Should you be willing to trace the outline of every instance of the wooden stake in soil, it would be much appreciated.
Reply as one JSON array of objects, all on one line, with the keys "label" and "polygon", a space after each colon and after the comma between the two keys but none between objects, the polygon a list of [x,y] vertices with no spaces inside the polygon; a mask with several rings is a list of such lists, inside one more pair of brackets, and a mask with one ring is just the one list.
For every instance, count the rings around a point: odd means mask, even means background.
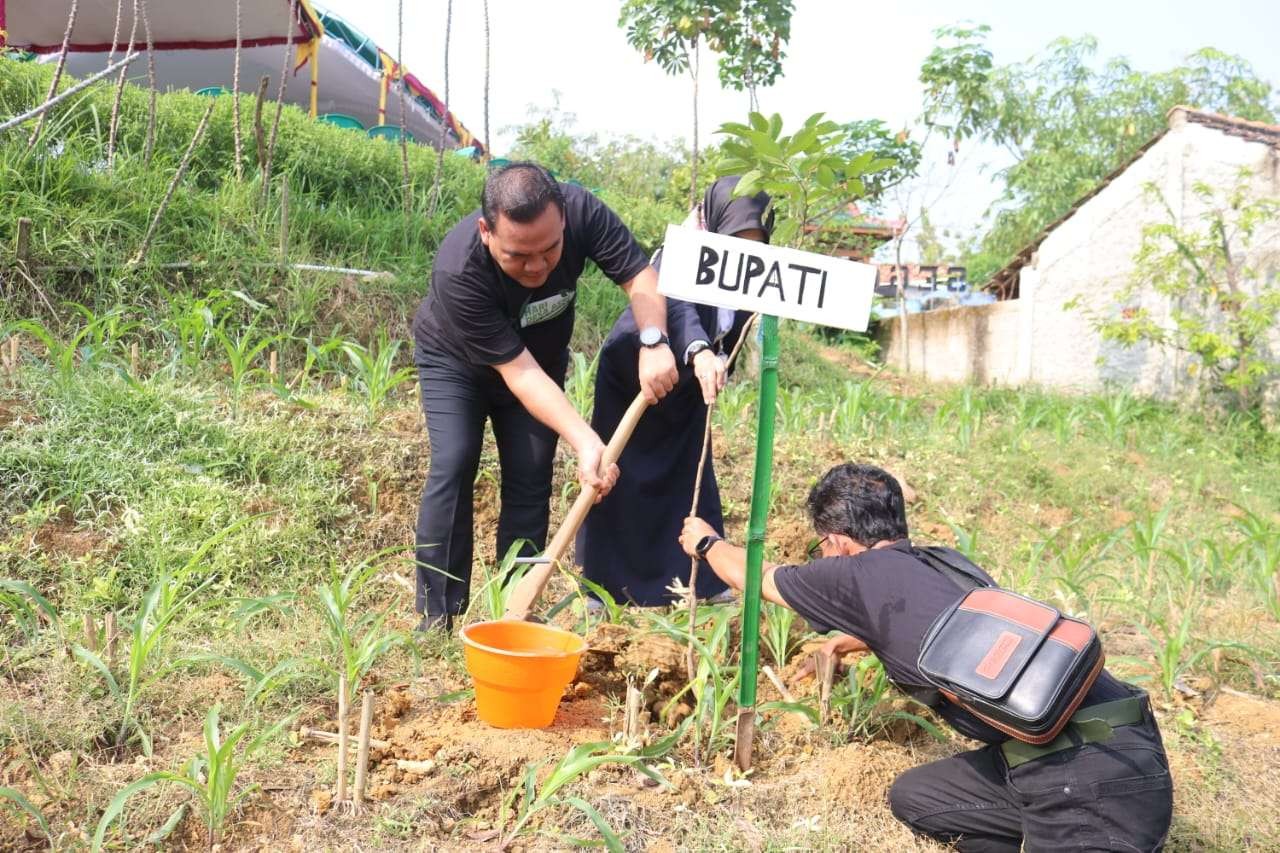
[{"label": "wooden stake in soil", "polygon": [[104,618],[104,625],[105,645],[107,664],[109,668],[114,669],[116,661],[118,644],[118,636],[116,615],[114,611],[109,611]]},{"label": "wooden stake in soil", "polygon": [[274,349],[269,352],[269,374],[272,384],[278,383],[279,374],[278,371],[278,352]]},{"label": "wooden stake in soil", "polygon": [[139,343],[133,342],[130,348],[130,374],[136,378],[139,371]]},{"label": "wooden stake in soil", "polygon": [[13,382],[16,386],[19,361],[19,336],[15,333],[9,338],[8,345],[8,371]]},{"label": "wooden stake in soil", "polygon": [[32,225],[32,220],[26,217],[19,217],[17,224],[17,230],[15,248],[15,254],[17,265],[25,272],[29,266],[30,260],[30,241]]},{"label": "wooden stake in soil", "polygon": [[358,813],[362,808],[366,790],[370,742],[370,732],[373,714],[374,695],[372,690],[366,690],[363,695],[356,771],[354,801],[354,808]]},{"label": "wooden stake in soil", "polygon": [[643,691],[635,687],[633,679],[628,679],[624,721],[624,735],[628,744],[638,744],[640,740],[640,720],[643,703]]},{"label": "wooden stake in soil", "polygon": [[347,753],[348,749],[347,718],[348,714],[347,689],[347,682],[345,674],[341,674],[339,682],[338,711],[337,729],[338,733],[337,778],[335,800],[335,808],[345,802],[347,798]]},{"label": "wooden stake in soil", "polygon": [[85,640],[85,648],[91,652],[97,652],[98,648],[98,634],[95,619],[91,613],[87,612],[83,614],[83,629]]},{"label": "wooden stake in soil", "polygon": [[819,688],[819,698],[820,722],[824,725],[828,722],[830,707],[830,698],[832,690],[837,657],[822,650],[818,650],[813,653],[814,672]]}]

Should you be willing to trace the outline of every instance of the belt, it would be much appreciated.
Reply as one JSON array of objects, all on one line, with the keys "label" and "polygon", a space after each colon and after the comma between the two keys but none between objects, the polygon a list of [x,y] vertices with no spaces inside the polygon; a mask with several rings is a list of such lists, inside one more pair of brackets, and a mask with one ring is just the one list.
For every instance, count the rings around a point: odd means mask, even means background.
[{"label": "belt", "polygon": [[1137,724],[1143,721],[1145,716],[1141,699],[1135,695],[1127,698],[1102,703],[1078,710],[1055,740],[1043,745],[1035,745],[1014,739],[1008,740],[1001,744],[1001,749],[1009,769],[1042,757],[1067,749],[1090,743],[1104,742],[1112,738],[1113,728]]}]

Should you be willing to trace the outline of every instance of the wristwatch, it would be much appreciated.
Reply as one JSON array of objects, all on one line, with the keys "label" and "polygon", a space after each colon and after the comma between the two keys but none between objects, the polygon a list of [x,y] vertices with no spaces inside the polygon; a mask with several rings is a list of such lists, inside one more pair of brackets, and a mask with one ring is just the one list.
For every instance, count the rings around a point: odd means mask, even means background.
[{"label": "wristwatch", "polygon": [[706,341],[700,339],[689,344],[685,351],[684,361],[686,365],[692,365],[694,357],[702,351],[710,349],[710,344]]},{"label": "wristwatch", "polygon": [[669,345],[669,337],[656,326],[649,326],[640,330],[638,334],[638,340],[641,347],[648,348],[652,348],[664,345]]},{"label": "wristwatch", "polygon": [[699,559],[705,560],[708,552],[713,545],[718,542],[724,541],[723,538],[715,534],[709,534],[700,539],[695,548],[695,553]]}]

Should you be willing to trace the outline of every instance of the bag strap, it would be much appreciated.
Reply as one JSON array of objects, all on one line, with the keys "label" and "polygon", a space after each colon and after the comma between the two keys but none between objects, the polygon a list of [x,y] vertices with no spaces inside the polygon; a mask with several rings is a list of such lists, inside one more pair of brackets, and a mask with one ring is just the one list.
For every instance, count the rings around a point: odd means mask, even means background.
[{"label": "bag strap", "polygon": [[947,577],[964,591],[979,588],[988,588],[996,586],[979,567],[957,550],[940,546],[913,546],[912,550],[915,556],[927,565]]},{"label": "bag strap", "polygon": [[[994,586],[993,582],[970,560],[960,552],[953,549],[940,546],[912,546],[912,553],[921,561],[951,581],[964,592],[980,587],[985,588]],[[935,710],[946,700],[933,685],[898,684],[900,688],[919,703]]]}]

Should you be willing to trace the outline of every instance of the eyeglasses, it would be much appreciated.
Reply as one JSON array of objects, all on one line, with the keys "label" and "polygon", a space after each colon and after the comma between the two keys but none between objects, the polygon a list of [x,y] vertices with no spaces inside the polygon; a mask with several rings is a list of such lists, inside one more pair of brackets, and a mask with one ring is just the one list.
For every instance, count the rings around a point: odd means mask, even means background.
[{"label": "eyeglasses", "polygon": [[809,544],[807,551],[807,557],[810,561],[818,559],[822,556],[822,548],[824,544],[828,539],[830,535],[825,535],[820,538],[813,541]]}]

